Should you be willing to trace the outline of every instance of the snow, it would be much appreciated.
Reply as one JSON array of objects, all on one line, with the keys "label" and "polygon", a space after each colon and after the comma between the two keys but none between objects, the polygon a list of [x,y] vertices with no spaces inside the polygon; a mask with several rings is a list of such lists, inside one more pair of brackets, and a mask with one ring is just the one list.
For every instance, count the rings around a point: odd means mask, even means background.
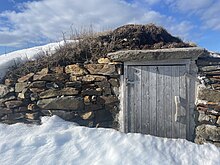
[{"label": "snow", "polygon": [[110,129],[98,128],[88,128],[77,125],[73,123],[64,121],[56,116],[50,117],[42,117],[42,125],[27,125],[19,123],[18,124],[10,125],[0,124],[0,164],[3,165],[21,165],[25,164],[36,165],[40,164],[49,165],[60,164],[89,165],[136,165],[134,164],[143,165],[150,164],[155,165],[159,164],[168,165],[177,164],[198,165],[202,164],[207,165],[215,165],[220,164],[220,149],[210,144],[198,145],[182,139],[173,139],[161,138],[148,135],[136,134],[132,133],[126,134]]},{"label": "snow", "polygon": [[62,46],[67,43],[73,42],[77,42],[74,40],[65,40],[67,41],[62,41],[54,43],[46,44],[48,45],[39,46],[31,48],[25,49],[20,50],[5,54],[1,55],[0,56],[0,80],[4,77],[6,72],[7,72],[8,68],[17,64],[22,63],[29,60],[34,60],[40,56],[47,54],[51,55],[52,54],[58,49]]},{"label": "snow", "polygon": [[220,58],[220,53],[209,51],[209,56],[215,58]]}]

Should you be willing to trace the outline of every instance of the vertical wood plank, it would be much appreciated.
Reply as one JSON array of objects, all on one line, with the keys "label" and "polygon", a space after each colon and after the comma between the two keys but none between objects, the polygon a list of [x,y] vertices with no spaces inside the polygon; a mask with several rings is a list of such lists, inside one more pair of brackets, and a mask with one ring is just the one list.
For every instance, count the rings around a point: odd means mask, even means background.
[{"label": "vertical wood plank", "polygon": [[165,90],[164,91],[164,96],[165,100],[164,100],[166,104],[164,105],[165,109],[166,116],[165,114],[164,116],[165,124],[164,122],[165,128],[165,137],[169,137],[168,138],[172,137],[172,109],[173,111],[171,95],[172,94],[171,89],[172,91],[172,82],[171,77],[172,71],[171,73],[172,69],[171,66],[166,66],[164,69],[165,73],[164,86]]},{"label": "vertical wood plank", "polygon": [[142,130],[141,128],[142,133],[146,134],[150,134],[150,107],[149,109],[150,105],[149,102],[150,96],[149,89],[150,91],[149,76],[149,66],[142,66],[141,81],[142,82],[141,84],[142,90],[141,88],[142,92],[142,98],[141,96],[142,106],[141,108],[142,112]]},{"label": "vertical wood plank", "polygon": [[188,106],[187,104],[188,100],[187,102],[186,91],[186,82],[185,75],[184,75],[186,72],[186,67],[184,66],[179,66],[180,70],[179,68],[180,85],[180,89],[179,87],[180,92],[181,106],[180,116],[179,127],[180,133],[179,137],[185,139],[186,137],[186,128],[187,130],[186,123],[188,110],[187,106]]},{"label": "vertical wood plank", "polygon": [[142,91],[141,90],[141,71],[142,73],[141,68],[141,66],[135,66],[134,77],[134,97],[133,95],[134,99],[134,115],[135,119],[134,117],[135,123],[135,132],[140,133],[141,133],[141,125],[142,119],[141,121],[142,111],[142,101],[144,100],[141,100]]},{"label": "vertical wood plank", "polygon": [[[128,97],[127,109],[128,119],[128,132],[135,132],[135,126],[134,128],[135,122],[135,118],[133,110],[134,112],[134,101],[135,103],[134,96],[134,86],[130,84],[127,84],[128,94],[127,93]],[[127,80],[130,81],[134,81],[134,68],[133,66],[129,66],[128,69],[127,76]]]},{"label": "vertical wood plank", "polygon": [[165,134],[164,130],[165,126],[164,128],[164,115],[166,115],[164,109],[164,95],[163,97],[164,93],[164,84],[163,86],[164,80],[164,68],[167,66],[158,66],[157,73],[157,87],[156,91],[157,97],[157,136],[162,137],[164,137],[164,132]]},{"label": "vertical wood plank", "polygon": [[193,116],[192,111],[193,110],[191,104],[192,100],[195,100],[195,98],[193,98],[194,94],[193,93],[194,89],[193,88],[192,80],[188,78],[186,78],[187,92],[187,98],[188,102],[187,107],[186,118],[187,126],[186,131],[187,129],[187,138],[188,140],[192,140],[192,135],[193,137],[192,132],[193,132],[191,127],[192,125],[192,121],[194,120],[192,116]]},{"label": "vertical wood plank", "polygon": [[[191,101],[195,99],[192,98],[193,92],[190,90],[195,90],[191,88],[191,85],[194,85],[190,83],[193,81],[189,78],[187,77],[185,77],[186,79],[186,88],[187,92],[186,93],[187,105],[186,109],[187,109],[186,115],[187,129],[186,127],[187,133],[187,139],[190,140],[191,138],[191,130],[190,125],[191,127],[191,121],[192,119],[190,115],[191,108],[190,107],[190,103],[193,102]],[[190,73],[190,69],[188,64],[187,67],[187,73]]]},{"label": "vertical wood plank", "polygon": [[128,105],[127,105],[129,101],[128,98],[128,89],[126,83],[128,69],[127,71],[128,68],[127,65],[124,65],[124,74],[122,78],[123,78],[122,83],[123,83],[122,85],[123,89],[122,87],[121,91],[123,94],[121,98],[120,99],[121,104],[122,102],[123,118],[123,126],[120,127],[123,128],[121,127],[125,128],[123,130],[126,134],[128,131]]},{"label": "vertical wood plank", "polygon": [[172,66],[172,85],[173,83],[171,91],[173,93],[171,93],[172,109],[172,138],[176,138],[180,137],[180,131],[179,122],[177,121],[175,121],[175,117],[176,109],[175,102],[174,100],[175,96],[180,96],[180,92],[179,87],[180,89],[179,73],[179,66]]},{"label": "vertical wood plank", "polygon": [[157,101],[156,103],[157,98],[156,91],[157,76],[156,71],[157,73],[157,66],[149,66],[150,70],[149,68],[149,80],[150,88],[149,92],[150,96],[149,100],[150,108],[149,106],[150,112],[150,131],[151,135],[155,135],[156,137],[157,133],[156,131],[157,124],[156,119],[157,121],[156,117],[157,117],[156,115],[157,111],[156,113],[157,108],[156,110],[156,105]]}]

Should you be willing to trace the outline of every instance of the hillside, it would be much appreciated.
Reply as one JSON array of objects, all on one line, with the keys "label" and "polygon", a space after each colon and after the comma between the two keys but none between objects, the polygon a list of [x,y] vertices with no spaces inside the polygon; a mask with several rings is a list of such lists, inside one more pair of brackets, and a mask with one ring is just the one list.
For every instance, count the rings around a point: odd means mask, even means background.
[{"label": "hillside", "polygon": [[68,43],[56,50],[56,52],[51,55],[46,54],[39,56],[34,61],[30,60],[25,63],[19,63],[9,69],[6,78],[10,78],[13,79],[17,77],[25,75],[28,73],[33,72],[35,73],[46,67],[64,66],[75,63],[84,63],[82,62],[91,63],[96,63],[99,57],[105,57],[108,53],[117,51],[121,50],[152,49],[177,48],[187,47],[191,47],[191,44],[185,43],[180,39],[169,34],[164,28],[153,25],[155,24],[139,25],[132,25],[125,25],[108,32],[96,33],[90,32],[85,34],[81,34],[74,37],[73,40],[78,42]]}]

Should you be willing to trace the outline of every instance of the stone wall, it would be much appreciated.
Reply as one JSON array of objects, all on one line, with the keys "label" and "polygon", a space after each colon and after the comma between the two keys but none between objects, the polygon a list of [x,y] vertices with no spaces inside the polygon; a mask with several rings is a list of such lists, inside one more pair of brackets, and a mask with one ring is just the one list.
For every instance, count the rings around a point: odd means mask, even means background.
[{"label": "stone wall", "polygon": [[197,126],[195,132],[196,135],[195,140],[196,143],[201,144],[208,142],[208,143],[212,143],[218,146],[220,146],[220,60],[219,58],[203,57],[205,58],[201,58],[197,61],[197,65],[199,69],[199,75],[202,82],[203,83],[199,85],[198,90],[198,95],[196,117]]},{"label": "stone wall", "polygon": [[57,115],[66,120],[75,122],[81,125],[92,127],[110,127],[117,128],[116,116],[119,111],[119,80],[121,65],[118,63],[111,62],[105,58],[100,59],[98,64],[74,64],[63,67],[45,68],[36,73],[30,73],[16,80],[6,79],[4,84],[0,84],[0,122],[11,124],[19,122],[40,124],[40,116],[46,116]]}]

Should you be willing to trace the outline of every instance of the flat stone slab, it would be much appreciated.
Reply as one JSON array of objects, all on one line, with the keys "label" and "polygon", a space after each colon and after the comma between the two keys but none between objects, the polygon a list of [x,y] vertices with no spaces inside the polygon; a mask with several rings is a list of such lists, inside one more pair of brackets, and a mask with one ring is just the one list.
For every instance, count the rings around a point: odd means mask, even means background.
[{"label": "flat stone slab", "polygon": [[6,102],[5,101],[5,105],[7,106],[7,108],[11,109],[9,108],[13,108],[20,107],[23,103],[23,102],[19,100],[10,100]]},{"label": "flat stone slab", "polygon": [[205,140],[210,140],[214,142],[220,142],[220,127],[219,127],[212,125],[207,125],[203,124],[199,126],[196,129],[196,136],[200,136],[202,141],[202,138],[205,143]]},{"label": "flat stone slab", "polygon": [[66,97],[52,98],[40,100],[37,103],[37,104],[41,109],[58,110],[83,110],[84,106],[83,101],[83,99],[79,97],[67,96]]},{"label": "flat stone slab", "polygon": [[6,86],[7,85],[1,84],[0,85],[0,98],[2,98],[8,94],[9,93],[14,91],[14,88]]},{"label": "flat stone slab", "polygon": [[101,64],[87,64],[83,66],[88,70],[90,74],[105,75],[117,75],[115,65]]},{"label": "flat stone slab", "polygon": [[119,61],[123,62],[128,61],[148,61],[159,60],[178,59],[190,59],[195,60],[206,52],[204,48],[194,47],[190,47],[192,48],[175,48],[165,49],[147,50],[131,50],[119,51],[111,53],[108,54],[108,56],[111,60],[115,61]]},{"label": "flat stone slab", "polygon": [[198,99],[201,100],[206,100],[210,102],[220,102],[220,93],[219,91],[203,88],[201,88],[198,93]]},{"label": "flat stone slab", "polygon": [[66,96],[76,95],[80,92],[74,88],[68,87],[60,90],[58,90],[51,89],[41,92],[39,95],[39,97],[42,99],[55,97],[59,96],[63,96],[61,95]]},{"label": "flat stone slab", "polygon": [[65,67],[65,72],[67,73],[71,73],[73,75],[82,75],[87,74],[87,71],[83,68],[77,64],[71,64],[73,65],[69,65]]}]

